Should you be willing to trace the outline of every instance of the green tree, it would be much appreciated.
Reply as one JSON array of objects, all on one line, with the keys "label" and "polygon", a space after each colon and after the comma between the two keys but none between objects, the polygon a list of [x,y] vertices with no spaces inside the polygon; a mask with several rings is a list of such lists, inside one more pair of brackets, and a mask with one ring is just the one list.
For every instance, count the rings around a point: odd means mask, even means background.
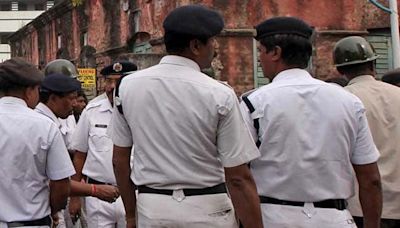
[{"label": "green tree", "polygon": [[71,0],[74,7],[78,6],[83,4],[84,0]]}]

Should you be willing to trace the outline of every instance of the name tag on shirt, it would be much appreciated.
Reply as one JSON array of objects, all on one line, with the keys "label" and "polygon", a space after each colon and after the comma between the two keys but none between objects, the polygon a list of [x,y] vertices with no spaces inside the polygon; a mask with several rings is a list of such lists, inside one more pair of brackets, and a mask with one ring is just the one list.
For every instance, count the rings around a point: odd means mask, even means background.
[{"label": "name tag on shirt", "polygon": [[107,128],[107,125],[103,124],[95,124],[95,127],[98,128]]}]

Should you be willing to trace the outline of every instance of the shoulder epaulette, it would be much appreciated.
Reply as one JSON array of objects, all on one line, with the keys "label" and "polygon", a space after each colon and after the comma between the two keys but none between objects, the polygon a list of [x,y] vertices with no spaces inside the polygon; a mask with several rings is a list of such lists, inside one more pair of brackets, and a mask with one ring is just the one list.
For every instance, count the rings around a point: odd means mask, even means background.
[{"label": "shoulder epaulette", "polygon": [[229,83],[225,81],[215,80],[221,84],[225,85],[226,86],[231,89],[234,89],[228,84]]},{"label": "shoulder epaulette", "polygon": [[103,99],[99,100],[98,100],[94,102],[89,102],[89,103],[86,107],[87,110],[100,106]]}]

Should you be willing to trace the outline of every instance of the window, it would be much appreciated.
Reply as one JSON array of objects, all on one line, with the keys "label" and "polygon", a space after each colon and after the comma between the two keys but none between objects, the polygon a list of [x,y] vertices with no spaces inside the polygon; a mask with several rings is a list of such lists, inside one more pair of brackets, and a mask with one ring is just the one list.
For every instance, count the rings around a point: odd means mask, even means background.
[{"label": "window", "polygon": [[393,58],[392,43],[390,29],[377,29],[375,30],[368,30],[369,34],[366,38],[370,44],[371,44],[375,51],[378,56],[377,60],[375,61],[376,73],[377,73],[376,77],[379,79],[389,70],[393,70]]},{"label": "window", "polygon": [[60,34],[58,34],[57,39],[57,48],[60,49],[62,48],[62,35]]},{"label": "window", "polygon": [[254,39],[253,42],[253,58],[254,66],[253,64],[254,76],[254,84],[255,88],[257,88],[267,84],[270,82],[269,79],[264,76],[260,61],[259,57],[260,55],[260,54],[257,48],[257,43]]},{"label": "window", "polygon": [[7,3],[1,3],[0,6],[0,11],[11,11],[11,3],[9,2]]},{"label": "window", "polygon": [[88,45],[88,35],[87,31],[82,31],[80,41],[80,43],[82,47]]},{"label": "window", "polygon": [[37,11],[41,11],[45,10],[46,5],[43,3],[39,3],[41,4],[36,4],[34,5],[34,9]]},{"label": "window", "polygon": [[8,44],[7,35],[0,35],[0,44]]},{"label": "window", "polygon": [[14,1],[12,1],[11,4],[11,10],[14,11],[18,11],[18,2]]},{"label": "window", "polygon": [[18,5],[18,10],[21,11],[27,11],[28,9],[28,8],[27,4],[19,2]]}]

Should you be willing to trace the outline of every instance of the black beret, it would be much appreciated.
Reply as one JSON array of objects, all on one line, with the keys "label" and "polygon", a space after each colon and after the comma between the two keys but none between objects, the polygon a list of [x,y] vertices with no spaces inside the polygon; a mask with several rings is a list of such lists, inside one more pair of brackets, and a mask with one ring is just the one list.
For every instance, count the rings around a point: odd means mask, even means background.
[{"label": "black beret", "polygon": [[40,90],[43,91],[49,92],[66,93],[77,91],[81,89],[81,84],[77,79],[66,76],[62,74],[50,74],[45,77],[41,84],[41,86]]},{"label": "black beret", "polygon": [[3,88],[4,86],[7,87],[13,86],[18,87],[26,87],[38,85],[40,84],[44,77],[43,73],[37,69],[34,65],[30,64],[19,58],[13,58],[0,63],[0,90],[5,90],[8,88]]},{"label": "black beret", "polygon": [[256,40],[259,40],[264,37],[279,34],[293,34],[301,36],[307,39],[311,37],[313,30],[308,24],[301,20],[297,18],[293,17],[275,17],[265,21],[261,23],[256,26],[257,35],[255,37]]},{"label": "black beret", "polygon": [[222,16],[216,11],[212,10],[200,5],[187,5],[175,9],[168,14],[163,23],[163,26],[166,33],[172,32],[173,33],[185,35],[190,35],[196,37],[203,37],[207,39],[216,35],[220,33],[224,26],[224,22]]},{"label": "black beret", "polygon": [[137,69],[137,66],[133,63],[126,61],[119,61],[121,62],[116,62],[103,68],[100,73],[105,76],[111,75],[114,74],[114,75],[117,74],[122,75],[125,73],[138,70]]},{"label": "black beret", "polygon": [[387,72],[383,75],[382,80],[382,81],[387,83],[394,84],[400,83],[400,68],[397,68],[397,69],[390,71]]}]

